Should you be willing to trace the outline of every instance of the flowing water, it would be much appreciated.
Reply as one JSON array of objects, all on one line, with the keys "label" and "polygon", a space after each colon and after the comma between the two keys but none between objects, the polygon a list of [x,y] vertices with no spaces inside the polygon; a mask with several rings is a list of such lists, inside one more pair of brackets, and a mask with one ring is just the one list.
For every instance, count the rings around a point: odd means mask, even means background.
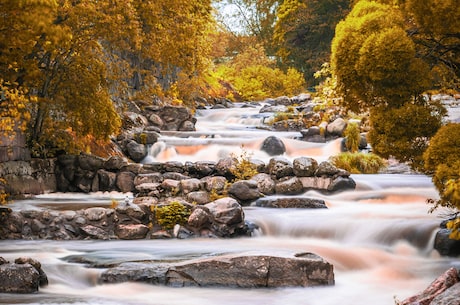
[{"label": "flowing water", "polygon": [[[223,305],[244,304],[367,305],[394,304],[394,298],[403,299],[422,290],[436,277],[452,266],[460,268],[460,262],[456,259],[441,257],[432,249],[434,236],[445,211],[429,214],[425,199],[438,197],[429,177],[421,175],[387,174],[383,175],[353,175],[358,189],[333,195],[325,195],[310,191],[305,195],[325,199],[328,209],[321,210],[245,208],[246,218],[260,226],[254,237],[233,239],[147,240],[133,241],[0,241],[0,255],[10,260],[20,256],[30,256],[40,260],[51,284],[35,295],[0,294],[0,304],[148,305],[171,305],[175,304],[200,305],[216,304]],[[97,263],[112,264],[125,261],[176,261],[252,250],[314,252],[334,265],[335,285],[329,287],[261,289],[193,288],[173,288],[136,283],[98,285],[97,277],[104,270],[69,262],[66,258],[76,254]],[[272,133],[259,128],[266,118],[258,113],[258,109],[205,110],[198,113],[197,133],[170,133],[162,136],[160,145],[153,148],[148,160],[177,160],[181,161],[216,160],[220,157],[240,153],[242,148],[260,159],[268,160],[268,156],[258,150],[263,139]],[[73,195],[55,194],[15,203],[11,207],[15,209],[35,207],[62,209],[66,207],[110,206],[110,199],[124,194],[105,194]],[[338,141],[325,144],[304,143],[295,139],[300,134],[287,132],[275,134],[283,139],[287,147],[286,158],[294,158],[300,155],[311,156],[321,160],[338,151]]]}]

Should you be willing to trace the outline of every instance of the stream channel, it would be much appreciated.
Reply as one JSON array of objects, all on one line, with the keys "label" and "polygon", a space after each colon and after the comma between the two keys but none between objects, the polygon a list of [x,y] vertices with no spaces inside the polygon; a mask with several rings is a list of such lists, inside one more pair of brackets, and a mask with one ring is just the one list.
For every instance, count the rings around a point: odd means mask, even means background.
[{"label": "stream channel", "polygon": [[[351,175],[357,184],[356,190],[330,195],[309,191],[305,196],[325,199],[328,209],[315,210],[301,209],[276,209],[253,207],[245,207],[245,217],[261,227],[253,237],[230,239],[147,240],[125,241],[52,241],[46,240],[24,241],[12,240],[0,241],[0,255],[11,261],[20,256],[30,256],[41,262],[50,284],[33,295],[0,294],[0,304],[147,305],[171,305],[175,304],[200,305],[216,304],[223,305],[243,304],[284,305],[296,304],[311,305],[390,305],[419,292],[451,266],[460,268],[460,262],[454,258],[441,257],[433,248],[434,237],[440,222],[448,211],[440,209],[430,214],[426,199],[438,196],[428,176],[409,174],[379,174],[375,175]],[[175,288],[136,283],[111,284],[97,285],[98,276],[103,270],[68,262],[64,258],[74,255],[80,255],[99,262],[112,263],[127,261],[177,261],[254,250],[277,252],[289,250],[316,253],[334,265],[335,285],[328,287],[264,289],[206,288]],[[259,114],[259,108],[238,108],[197,111],[196,132],[162,132],[159,143],[155,144],[146,162],[173,160],[182,161],[217,160],[232,153],[239,155],[243,150],[255,158],[267,161],[271,158],[259,149],[264,139],[272,134],[281,138],[286,146],[285,158],[292,159],[299,156],[309,156],[321,161],[339,152],[339,140],[323,144],[303,142],[296,139],[298,132],[273,132],[260,128],[267,118],[267,114]],[[45,194],[33,199],[13,202],[10,208],[17,209],[45,206],[52,209],[86,208],[92,206],[110,206],[112,198],[123,200],[125,194],[109,193],[89,194]]]}]

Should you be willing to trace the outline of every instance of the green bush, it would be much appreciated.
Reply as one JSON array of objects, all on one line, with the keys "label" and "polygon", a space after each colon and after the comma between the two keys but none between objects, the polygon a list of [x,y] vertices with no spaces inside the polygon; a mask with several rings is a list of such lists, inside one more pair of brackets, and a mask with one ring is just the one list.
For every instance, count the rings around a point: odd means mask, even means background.
[{"label": "green bush", "polygon": [[348,171],[354,174],[373,174],[377,173],[386,166],[386,161],[380,157],[374,154],[370,153],[362,153],[358,152],[354,153],[349,152],[345,152],[330,158],[331,163],[337,167]]},{"label": "green bush", "polygon": [[186,224],[190,215],[189,209],[178,201],[174,201],[169,204],[161,207],[155,207],[154,212],[155,210],[155,217],[157,222],[162,228],[166,230],[171,229],[177,224],[182,225]]},{"label": "green bush", "polygon": [[258,172],[255,164],[250,161],[250,155],[247,151],[243,150],[242,150],[241,154],[237,155],[233,154],[232,156],[235,162],[234,163],[230,170],[233,175],[235,177],[234,181],[242,180],[246,180],[251,178],[257,174],[258,174]]},{"label": "green bush", "polygon": [[361,139],[359,127],[357,123],[348,123],[348,124],[344,132],[344,134],[346,141],[346,147],[348,151],[354,153],[358,151],[359,149],[359,144]]}]

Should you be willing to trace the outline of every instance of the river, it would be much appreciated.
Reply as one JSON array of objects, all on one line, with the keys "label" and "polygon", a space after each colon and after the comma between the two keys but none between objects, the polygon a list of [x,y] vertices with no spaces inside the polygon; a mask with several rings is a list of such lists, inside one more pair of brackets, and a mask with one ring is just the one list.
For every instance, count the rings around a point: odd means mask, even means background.
[{"label": "river", "polygon": [[[328,208],[320,210],[245,208],[246,218],[261,227],[253,237],[232,239],[147,240],[125,241],[0,241],[0,255],[10,260],[20,256],[29,256],[39,260],[50,281],[49,285],[36,294],[28,295],[4,294],[0,295],[0,304],[151,305],[209,305],[213,304],[226,305],[240,304],[287,305],[293,304],[316,305],[375,305],[394,304],[395,298],[401,300],[422,290],[439,275],[452,266],[460,268],[460,262],[456,259],[442,257],[432,248],[435,233],[442,218],[448,211],[440,210],[430,214],[426,199],[436,198],[437,194],[429,177],[421,175],[395,174],[352,175],[357,183],[357,190],[331,195],[325,195],[310,191],[304,195],[325,199]],[[69,262],[68,258],[76,254],[94,261],[108,263],[149,260],[170,261],[212,256],[219,254],[254,250],[314,252],[334,265],[335,285],[328,287],[268,289],[186,288],[173,288],[136,283],[98,285],[97,278],[103,270]],[[268,160],[269,156],[258,150],[264,138],[274,133],[262,129],[265,115],[260,115],[257,108],[237,108],[222,110],[202,110],[197,113],[197,132],[172,132],[162,135],[160,144],[152,148],[151,160],[174,160],[183,161],[214,160],[232,153],[239,154],[243,150],[260,159]],[[109,206],[112,198],[124,194],[47,194],[32,200],[14,202],[12,209],[45,205],[50,208],[62,209],[64,205],[77,206]],[[338,152],[338,141],[322,144],[302,142],[294,139],[301,134],[293,132],[281,132],[276,135],[282,138],[287,148],[286,157],[309,156],[322,160]]]}]

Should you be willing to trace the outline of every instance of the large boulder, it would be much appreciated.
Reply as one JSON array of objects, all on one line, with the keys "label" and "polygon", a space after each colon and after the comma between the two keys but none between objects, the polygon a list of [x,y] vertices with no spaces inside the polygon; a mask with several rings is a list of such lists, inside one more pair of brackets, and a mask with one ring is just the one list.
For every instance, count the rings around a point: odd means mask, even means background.
[{"label": "large boulder", "polygon": [[104,283],[117,283],[129,281],[139,281],[154,284],[164,284],[175,287],[197,286],[206,287],[268,288],[285,287],[305,287],[334,285],[333,266],[315,254],[309,253],[270,255],[255,253],[247,253],[245,254],[231,254],[208,258],[204,258],[173,264],[125,263],[105,271],[100,275],[100,281]]},{"label": "large boulder", "polygon": [[305,196],[286,196],[280,197],[271,197],[261,198],[256,201],[255,205],[260,207],[275,208],[315,208],[313,209],[320,208],[327,208],[324,200],[320,199],[304,197]]},{"label": "large boulder", "polygon": [[45,286],[48,282],[46,275],[41,269],[40,263],[35,260],[28,258],[21,258],[16,260],[15,263],[10,263],[0,257],[0,293],[34,293],[38,291],[40,286]]},{"label": "large boulder", "polygon": [[[447,290],[455,285],[456,287],[450,292],[454,292],[459,296],[459,289],[458,284],[460,280],[458,270],[455,268],[451,268],[441,275],[435,280],[423,291],[419,294],[408,298],[397,304],[402,305],[422,305],[447,304],[451,305],[458,304],[458,297],[456,303],[446,303],[447,299],[451,297],[451,295],[447,294]],[[432,302],[436,297],[437,299],[435,303]]]},{"label": "large boulder", "polygon": [[449,236],[451,232],[452,231],[444,227],[439,230],[436,235],[434,243],[434,249],[436,249],[441,255],[446,256],[456,257],[460,255],[460,241],[449,238]]}]

